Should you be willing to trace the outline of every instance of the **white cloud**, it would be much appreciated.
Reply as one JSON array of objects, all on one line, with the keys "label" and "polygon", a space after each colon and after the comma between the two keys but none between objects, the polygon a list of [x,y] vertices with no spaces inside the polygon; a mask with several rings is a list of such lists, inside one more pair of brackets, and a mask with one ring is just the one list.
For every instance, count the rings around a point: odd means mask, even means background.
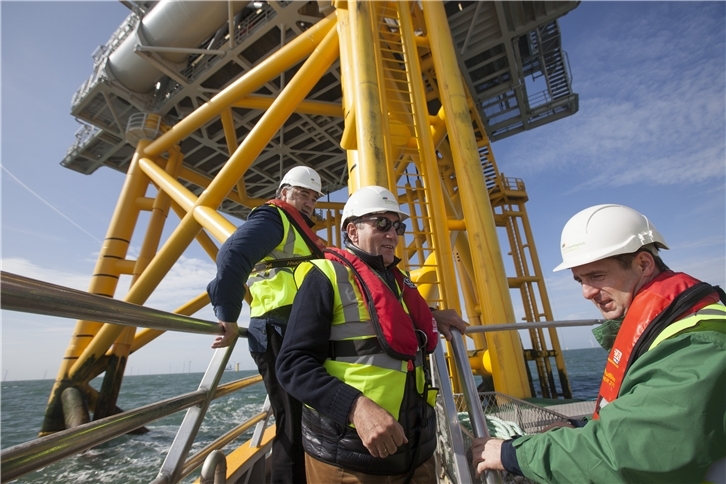
[{"label": "white cloud", "polygon": [[85,291],[89,288],[90,274],[83,274],[40,267],[32,262],[24,258],[8,258],[1,261],[3,271],[54,284]]},{"label": "white cloud", "polygon": [[[675,185],[697,185],[712,179],[723,179],[726,156],[724,148],[726,111],[725,102],[723,9],[685,3],[663,6],[652,3],[638,6],[645,13],[611,23],[605,20],[600,26],[576,37],[581,41],[564,47],[569,51],[574,73],[573,89],[580,94],[580,111],[573,116],[521,135],[509,147],[507,172],[513,173],[561,173],[571,181],[568,193],[592,189],[646,184],[652,186]],[[659,22],[652,21],[656,14]]]}]

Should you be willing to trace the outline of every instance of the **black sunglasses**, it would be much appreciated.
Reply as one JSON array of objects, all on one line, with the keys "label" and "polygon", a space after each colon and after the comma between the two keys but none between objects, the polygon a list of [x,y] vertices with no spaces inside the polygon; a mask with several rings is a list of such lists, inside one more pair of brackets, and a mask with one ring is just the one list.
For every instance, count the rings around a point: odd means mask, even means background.
[{"label": "black sunglasses", "polygon": [[362,222],[371,221],[375,222],[376,229],[383,232],[387,232],[393,227],[395,231],[399,236],[404,234],[406,229],[406,224],[399,220],[393,221],[388,218],[384,217],[375,217],[371,218],[359,219],[358,222]]}]

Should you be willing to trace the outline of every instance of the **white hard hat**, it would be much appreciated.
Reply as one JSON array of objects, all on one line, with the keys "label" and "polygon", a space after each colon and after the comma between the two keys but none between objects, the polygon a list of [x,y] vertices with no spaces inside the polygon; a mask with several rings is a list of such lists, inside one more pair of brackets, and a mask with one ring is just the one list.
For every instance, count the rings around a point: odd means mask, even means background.
[{"label": "white hard hat", "polygon": [[611,204],[595,205],[582,211],[572,217],[567,223],[563,229],[561,237],[561,254],[564,261],[553,270],[557,271],[575,267],[617,255],[633,253],[642,247],[651,244],[660,249],[668,249],[664,239],[654,226],[645,216],[633,209],[622,205]]},{"label": "white hard hat", "polygon": [[365,215],[374,213],[391,212],[397,213],[402,221],[408,219],[409,215],[400,210],[396,197],[388,190],[380,186],[367,186],[361,188],[351,195],[343,208],[342,217],[342,228],[345,229],[349,219],[358,218]]},{"label": "white hard hat", "polygon": [[279,186],[282,187],[287,185],[309,189],[315,191],[321,196],[323,196],[321,189],[321,180],[319,174],[311,168],[304,166],[296,166],[287,172],[282,179]]}]

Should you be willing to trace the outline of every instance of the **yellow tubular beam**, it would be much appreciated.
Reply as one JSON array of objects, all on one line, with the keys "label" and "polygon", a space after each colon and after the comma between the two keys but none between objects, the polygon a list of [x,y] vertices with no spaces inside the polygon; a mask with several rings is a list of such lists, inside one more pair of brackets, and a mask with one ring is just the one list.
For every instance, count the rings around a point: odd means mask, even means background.
[{"label": "yellow tubular beam", "polygon": [[133,274],[136,263],[135,261],[127,259],[119,260],[114,261],[114,272],[120,274],[129,275]]},{"label": "yellow tubular beam", "polygon": [[[162,233],[168,214],[171,201],[169,194],[160,188],[154,201],[151,215],[145,237],[139,252],[133,272],[132,286],[144,270],[156,252],[160,241]],[[182,163],[182,156],[178,148],[171,151],[168,163],[166,164],[165,171],[172,180],[175,180],[178,175],[179,169]]]},{"label": "yellow tubular beam", "polygon": [[[491,207],[480,166],[479,156],[472,130],[466,94],[463,87],[445,11],[441,2],[423,2],[422,4],[443,107],[446,113],[447,129],[456,169],[457,179],[460,188],[463,213],[472,247],[472,256],[476,285],[485,324],[514,321],[514,314]],[[520,341],[517,333],[513,331],[488,336],[489,348],[495,348],[491,355],[494,381],[497,390],[520,398],[531,396]]]},{"label": "yellow tubular beam", "polygon": [[[187,316],[191,316],[206,306],[210,301],[208,294],[204,292],[180,307],[173,311],[174,313]],[[130,351],[132,353],[139,349],[165,332],[166,331],[143,328],[138,331],[131,346]]]},{"label": "yellow tubular beam", "polygon": [[197,201],[197,197],[190,191],[160,167],[147,158],[141,158],[139,162],[140,167],[145,174],[158,186],[160,190],[164,192],[186,212],[190,211],[193,207],[195,202]]},{"label": "yellow tubular beam", "polygon": [[[149,180],[139,168],[140,151],[149,143],[145,140],[141,140],[127,171],[126,179],[109,226],[89,287],[88,292],[113,298],[118,282],[119,260],[125,260],[139,213],[139,208],[135,201],[144,196],[148,186]],[[102,324],[88,321],[78,321],[74,333],[59,370],[56,387],[62,378],[71,377],[72,369],[85,364],[89,356],[93,357],[94,361],[103,355],[113,342],[115,337],[101,348],[87,355],[85,350],[95,342]],[[55,392],[51,391],[51,400]]]},{"label": "yellow tubular beam", "polygon": [[353,66],[353,57],[350,36],[351,36],[350,19],[346,4],[337,6],[336,13],[338,20],[338,24],[341,78],[342,101],[345,123],[340,143],[342,148],[346,150],[347,160],[347,168],[349,177],[348,184],[349,193],[356,191],[360,186],[358,163],[357,142],[357,133],[355,107],[355,96]]},{"label": "yellow tubular beam", "polygon": [[373,2],[362,0],[348,1],[350,18],[352,62],[354,77],[354,100],[356,121],[357,153],[358,180],[359,186],[379,185],[389,187],[387,168],[385,161],[385,149],[382,130],[382,114],[380,110],[379,89],[376,68],[374,48],[376,44],[371,27],[371,10]]},{"label": "yellow tubular beam", "polygon": [[[212,181],[213,180],[205,176],[195,172],[183,166],[179,177],[203,188],[207,188]],[[252,208],[260,205],[267,201],[267,200],[260,198],[248,198],[246,194],[241,197],[237,191],[232,190],[227,196],[228,199],[238,203],[249,208]]]},{"label": "yellow tubular beam", "polygon": [[320,79],[337,57],[338,44],[337,39],[337,31],[333,29],[328,31],[327,35],[309,58],[301,67],[285,88],[281,91],[270,109],[261,117],[236,151],[199,198],[195,206],[204,206],[216,209],[221,203],[239,179],[247,170],[298,105]]},{"label": "yellow tubular beam", "polygon": [[[341,118],[343,115],[343,110],[339,104],[319,101],[302,101],[299,105],[293,112],[300,114],[318,115]],[[251,94],[244,98],[233,103],[232,106],[242,108],[264,110],[269,108],[274,101],[274,97]]]},{"label": "yellow tubular beam", "polygon": [[137,198],[136,203],[139,210],[144,211],[150,211],[153,209],[153,205],[155,200],[154,198],[146,197],[139,197],[141,198]]},{"label": "yellow tubular beam", "polygon": [[[302,66],[288,85],[280,94],[273,105],[258,122],[234,154],[195,203],[196,208],[200,206],[217,208],[235,184],[264,148],[279,128],[316,83],[337,57],[337,30],[328,28],[328,33],[318,47]],[[206,218],[205,214],[192,209],[188,212],[165,244],[127,295],[125,301],[142,305],[198,233],[201,227],[194,217]],[[122,328],[106,325],[82,354],[103,354],[120,333]],[[70,372],[80,371],[79,365],[74,365]],[[219,107],[219,112],[225,107]],[[144,166],[149,168],[150,163]]]},{"label": "yellow tubular beam", "polygon": [[215,210],[208,207],[200,206],[196,206],[193,212],[195,220],[215,238],[222,243],[234,232],[236,228],[233,224],[223,217]]},{"label": "yellow tubular beam", "polygon": [[[137,280],[157,250],[170,205],[170,196],[160,189],[153,203],[151,216],[149,220],[147,230],[135,264],[132,270],[133,274],[131,285]],[[109,353],[120,357],[128,357],[134,340],[136,328],[128,326],[117,339]],[[165,168],[169,175],[174,177],[177,173],[182,161],[181,153],[178,148],[171,151],[168,163]]]},{"label": "yellow tubular beam", "polygon": [[[218,248],[206,232],[200,231],[196,236],[197,241],[210,258],[212,261],[216,261],[217,256],[218,252]],[[179,206],[172,201],[172,208],[179,218],[183,219],[186,214]]]},{"label": "yellow tubular beam", "polygon": [[329,17],[318,22],[287,44],[282,47],[273,55],[266,59],[194,112],[180,121],[166,133],[149,145],[146,151],[148,156],[159,155],[191,134],[205,123],[211,120],[234,102],[247,96],[261,87],[267,82],[297,64],[311,53],[325,36],[335,25],[335,18]]},{"label": "yellow tubular beam", "polygon": [[[221,119],[229,154],[231,157],[238,147],[236,132],[234,125],[234,121],[231,108],[227,108],[222,111],[220,117]],[[253,201],[247,195],[246,188],[244,182],[244,175],[236,182],[237,194],[244,205],[248,206]]]}]

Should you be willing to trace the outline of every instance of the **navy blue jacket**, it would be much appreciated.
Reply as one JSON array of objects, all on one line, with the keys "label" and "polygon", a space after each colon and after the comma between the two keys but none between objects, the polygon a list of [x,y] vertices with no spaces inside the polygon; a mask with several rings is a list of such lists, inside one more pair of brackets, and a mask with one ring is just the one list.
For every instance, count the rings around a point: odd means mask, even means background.
[{"label": "navy blue jacket", "polygon": [[244,286],[254,266],[277,247],[281,243],[284,233],[283,225],[278,209],[268,205],[262,205],[251,212],[246,222],[237,229],[222,245],[217,256],[217,275],[206,287],[217,318],[221,321],[228,322],[236,322],[240,314],[245,293]]}]

